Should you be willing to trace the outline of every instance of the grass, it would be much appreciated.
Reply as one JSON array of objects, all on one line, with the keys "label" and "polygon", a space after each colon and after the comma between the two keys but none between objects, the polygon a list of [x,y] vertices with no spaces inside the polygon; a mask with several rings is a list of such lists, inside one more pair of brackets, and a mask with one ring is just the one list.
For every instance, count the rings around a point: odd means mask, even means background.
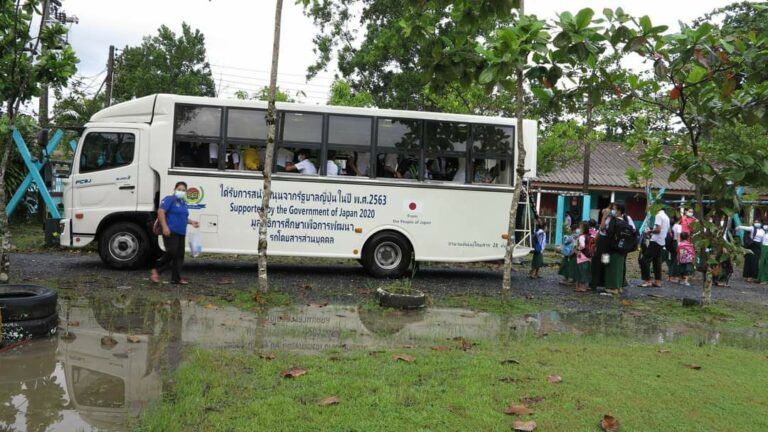
[{"label": "grass", "polygon": [[[265,360],[252,353],[194,351],[175,375],[175,387],[163,401],[141,419],[136,431],[171,431],[200,430],[213,431],[246,430],[381,431],[404,430],[423,431],[510,430],[513,418],[501,413],[507,406],[528,397],[542,396],[543,400],[531,407],[540,431],[594,431],[604,413],[618,417],[625,431],[690,431],[713,430],[768,431],[768,417],[764,416],[768,400],[768,374],[764,373],[768,360],[764,353],[719,346],[699,346],[692,341],[682,341],[663,346],[670,353],[658,353],[659,345],[640,344],[609,337],[560,336],[476,346],[468,350],[435,351],[428,348],[383,352],[374,355],[364,352],[331,352],[311,357],[279,353],[274,361]],[[308,374],[294,379],[279,378],[280,371],[293,367],[307,368]],[[318,407],[318,401],[334,394],[342,401],[334,406]],[[415,356],[413,363],[392,360],[392,353],[403,352]],[[564,378],[561,384],[549,384],[547,376],[556,374]],[[700,371],[684,366],[692,362],[702,366]],[[520,364],[501,364],[512,357]]]},{"label": "grass", "polygon": [[43,229],[41,223],[33,222],[27,222],[19,223],[17,222],[10,225],[11,235],[11,240],[14,250],[20,252],[37,252],[51,249],[51,247],[45,245],[45,238]]}]

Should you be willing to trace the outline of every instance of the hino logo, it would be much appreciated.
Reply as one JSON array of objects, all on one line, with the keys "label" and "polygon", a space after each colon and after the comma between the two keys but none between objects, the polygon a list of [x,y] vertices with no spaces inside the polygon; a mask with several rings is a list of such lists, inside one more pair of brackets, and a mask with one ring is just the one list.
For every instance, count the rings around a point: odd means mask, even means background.
[{"label": "hino logo", "polygon": [[92,181],[92,179],[80,179],[75,182],[76,185],[87,184],[91,183]]}]

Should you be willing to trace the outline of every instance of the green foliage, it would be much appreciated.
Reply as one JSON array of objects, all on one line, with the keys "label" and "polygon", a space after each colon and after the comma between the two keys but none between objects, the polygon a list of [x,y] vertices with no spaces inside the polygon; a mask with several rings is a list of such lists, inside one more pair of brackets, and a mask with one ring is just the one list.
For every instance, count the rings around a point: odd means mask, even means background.
[{"label": "green foliage", "polygon": [[583,147],[580,140],[584,132],[584,127],[574,120],[556,123],[550,127],[543,130],[539,138],[538,145],[537,170],[540,175],[549,173],[566,166],[578,160],[582,157],[582,151]]},{"label": "green foliage", "polygon": [[85,125],[90,119],[90,118],[104,107],[104,95],[91,96],[85,93],[83,81],[75,80],[69,87],[69,91],[66,96],[59,88],[55,92],[55,96],[56,102],[53,109],[53,123],[57,126],[70,126],[79,127]]},{"label": "green foliage", "polygon": [[125,47],[115,60],[114,84],[113,97],[118,102],[157,93],[169,93],[194,96],[215,96],[215,86],[209,64],[206,57],[205,36],[198,30],[194,30],[187,24],[183,22],[181,35],[177,36],[171,29],[164,25],[159,28],[157,36],[145,36],[142,45],[135,47]]},{"label": "green foliage", "polygon": [[[241,90],[235,92],[235,98],[242,100],[247,100],[249,99],[263,101],[268,101],[269,93],[269,86],[264,86],[257,92],[251,95],[250,96],[248,92]],[[276,102],[295,102],[297,101],[287,93],[281,90],[278,85],[276,89],[275,98]]]},{"label": "green foliage", "polygon": [[372,95],[366,91],[355,91],[347,80],[337,79],[331,84],[330,95],[328,105],[359,107],[374,107],[374,99]]}]

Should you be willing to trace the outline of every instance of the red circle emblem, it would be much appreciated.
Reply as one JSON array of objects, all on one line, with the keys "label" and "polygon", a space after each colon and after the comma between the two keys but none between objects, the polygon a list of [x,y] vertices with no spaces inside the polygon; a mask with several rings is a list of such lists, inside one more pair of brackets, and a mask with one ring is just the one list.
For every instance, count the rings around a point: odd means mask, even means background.
[{"label": "red circle emblem", "polygon": [[415,211],[417,207],[416,203],[412,202],[409,205],[409,209],[413,211],[414,209]]}]

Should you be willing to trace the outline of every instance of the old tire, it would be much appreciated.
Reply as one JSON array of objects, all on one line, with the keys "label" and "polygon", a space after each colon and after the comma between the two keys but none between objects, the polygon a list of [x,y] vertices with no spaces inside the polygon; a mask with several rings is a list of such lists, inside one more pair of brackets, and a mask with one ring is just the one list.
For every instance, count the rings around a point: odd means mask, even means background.
[{"label": "old tire", "polygon": [[33,320],[15,321],[3,321],[2,326],[2,343],[6,344],[29,339],[51,336],[56,334],[58,327],[58,314],[55,313],[47,317]]},{"label": "old tire", "polygon": [[379,278],[399,278],[406,275],[410,267],[413,254],[413,250],[409,242],[405,237],[398,233],[388,231],[376,234],[367,241],[362,254],[362,263],[365,269],[373,276]]},{"label": "old tire", "polygon": [[401,294],[388,292],[382,288],[378,288],[376,292],[380,306],[385,307],[401,309],[420,309],[426,307],[426,295],[422,292],[418,290],[413,290],[412,294]]},{"label": "old tire", "polygon": [[146,265],[150,257],[151,250],[151,246],[147,232],[138,225],[131,222],[118,222],[104,229],[99,236],[99,254],[103,263],[109,267],[115,269],[134,269]]},{"label": "old tire", "polygon": [[2,318],[2,322],[14,322],[40,319],[48,317],[57,312],[57,301],[58,297],[56,292],[48,288],[34,285],[8,285],[4,286],[0,286],[0,315]]}]

